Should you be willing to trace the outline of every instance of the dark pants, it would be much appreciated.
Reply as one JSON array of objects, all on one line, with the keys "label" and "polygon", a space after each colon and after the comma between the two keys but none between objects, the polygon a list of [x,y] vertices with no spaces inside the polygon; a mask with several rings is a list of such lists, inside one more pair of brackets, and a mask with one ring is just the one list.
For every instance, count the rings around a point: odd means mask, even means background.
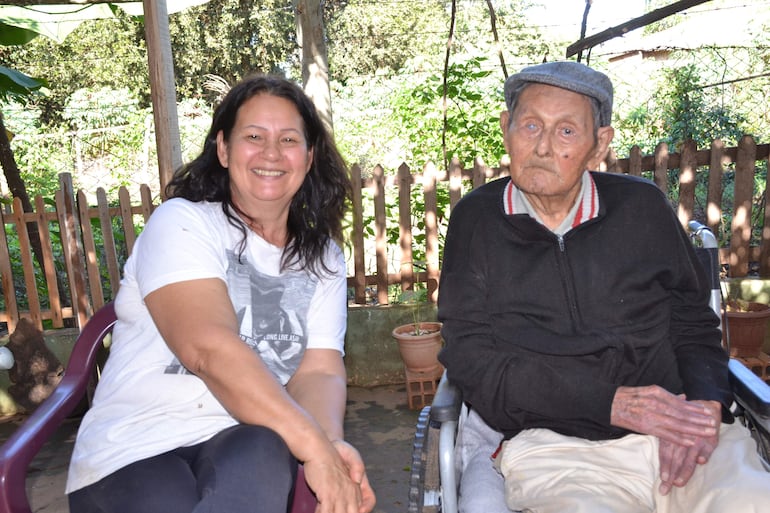
[{"label": "dark pants", "polygon": [[246,425],[237,425],[223,431],[204,443],[189,447],[184,447],[131,464],[93,484],[69,494],[70,513],[286,513],[291,505],[291,497],[297,470],[297,462],[282,439],[273,431],[263,427]]}]

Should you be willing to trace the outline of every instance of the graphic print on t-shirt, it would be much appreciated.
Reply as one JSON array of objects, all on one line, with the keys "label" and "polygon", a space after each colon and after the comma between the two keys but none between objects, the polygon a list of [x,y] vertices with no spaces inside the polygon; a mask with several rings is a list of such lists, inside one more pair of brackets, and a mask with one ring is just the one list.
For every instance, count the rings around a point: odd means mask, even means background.
[{"label": "graphic print on t-shirt", "polygon": [[[238,318],[241,337],[260,357],[282,384],[286,384],[298,367],[307,344],[307,316],[311,300],[315,292],[317,281],[313,276],[303,272],[286,272],[279,276],[272,276],[259,272],[249,262],[228,251],[229,265],[227,271],[228,290]],[[175,358],[166,369],[166,374],[189,373]]]}]

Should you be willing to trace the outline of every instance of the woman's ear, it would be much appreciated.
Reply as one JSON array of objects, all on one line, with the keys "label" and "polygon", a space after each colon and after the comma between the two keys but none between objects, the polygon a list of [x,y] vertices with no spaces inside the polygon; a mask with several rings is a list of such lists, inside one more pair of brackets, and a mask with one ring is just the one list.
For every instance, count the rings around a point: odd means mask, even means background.
[{"label": "woman's ear", "polygon": [[220,130],[217,134],[216,138],[217,150],[217,155],[220,163],[223,168],[228,168],[228,159],[227,144],[224,138],[223,132]]}]

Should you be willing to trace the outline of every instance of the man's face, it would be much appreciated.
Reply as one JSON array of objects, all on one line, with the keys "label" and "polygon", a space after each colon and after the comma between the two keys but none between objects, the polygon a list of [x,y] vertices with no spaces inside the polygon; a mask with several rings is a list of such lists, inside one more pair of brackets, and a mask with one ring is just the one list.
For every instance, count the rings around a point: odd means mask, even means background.
[{"label": "man's face", "polygon": [[600,127],[594,138],[593,115],[590,100],[587,96],[554,86],[536,83],[526,87],[521,93],[512,116],[506,111],[501,114],[501,126],[504,137],[504,144],[510,158],[510,172],[513,183],[529,197],[545,201],[567,202],[568,207],[572,205],[580,189],[581,176],[586,169],[596,169],[604,158],[614,132],[611,127]]}]

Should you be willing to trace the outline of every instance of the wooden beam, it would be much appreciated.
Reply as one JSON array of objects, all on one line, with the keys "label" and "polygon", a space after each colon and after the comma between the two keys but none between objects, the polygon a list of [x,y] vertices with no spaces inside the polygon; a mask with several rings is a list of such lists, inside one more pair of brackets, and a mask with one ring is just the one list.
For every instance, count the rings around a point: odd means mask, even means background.
[{"label": "wooden beam", "polygon": [[620,25],[615,26],[593,35],[579,40],[569,46],[566,51],[566,57],[568,58],[583,50],[591,48],[616,37],[618,37],[638,28],[643,27],[689,8],[702,4],[711,0],[680,0],[664,7],[655,10],[640,17],[635,18]]},{"label": "wooden beam", "polygon": [[47,5],[89,5],[107,3],[119,4],[120,3],[135,3],[140,0],[5,0],[2,5],[5,6],[22,6],[20,7]]},{"label": "wooden beam", "polygon": [[176,169],[182,165],[181,144],[179,132],[173,62],[170,41],[166,0],[143,0],[145,20],[145,34],[149,66],[149,72],[158,158],[161,195]]}]

